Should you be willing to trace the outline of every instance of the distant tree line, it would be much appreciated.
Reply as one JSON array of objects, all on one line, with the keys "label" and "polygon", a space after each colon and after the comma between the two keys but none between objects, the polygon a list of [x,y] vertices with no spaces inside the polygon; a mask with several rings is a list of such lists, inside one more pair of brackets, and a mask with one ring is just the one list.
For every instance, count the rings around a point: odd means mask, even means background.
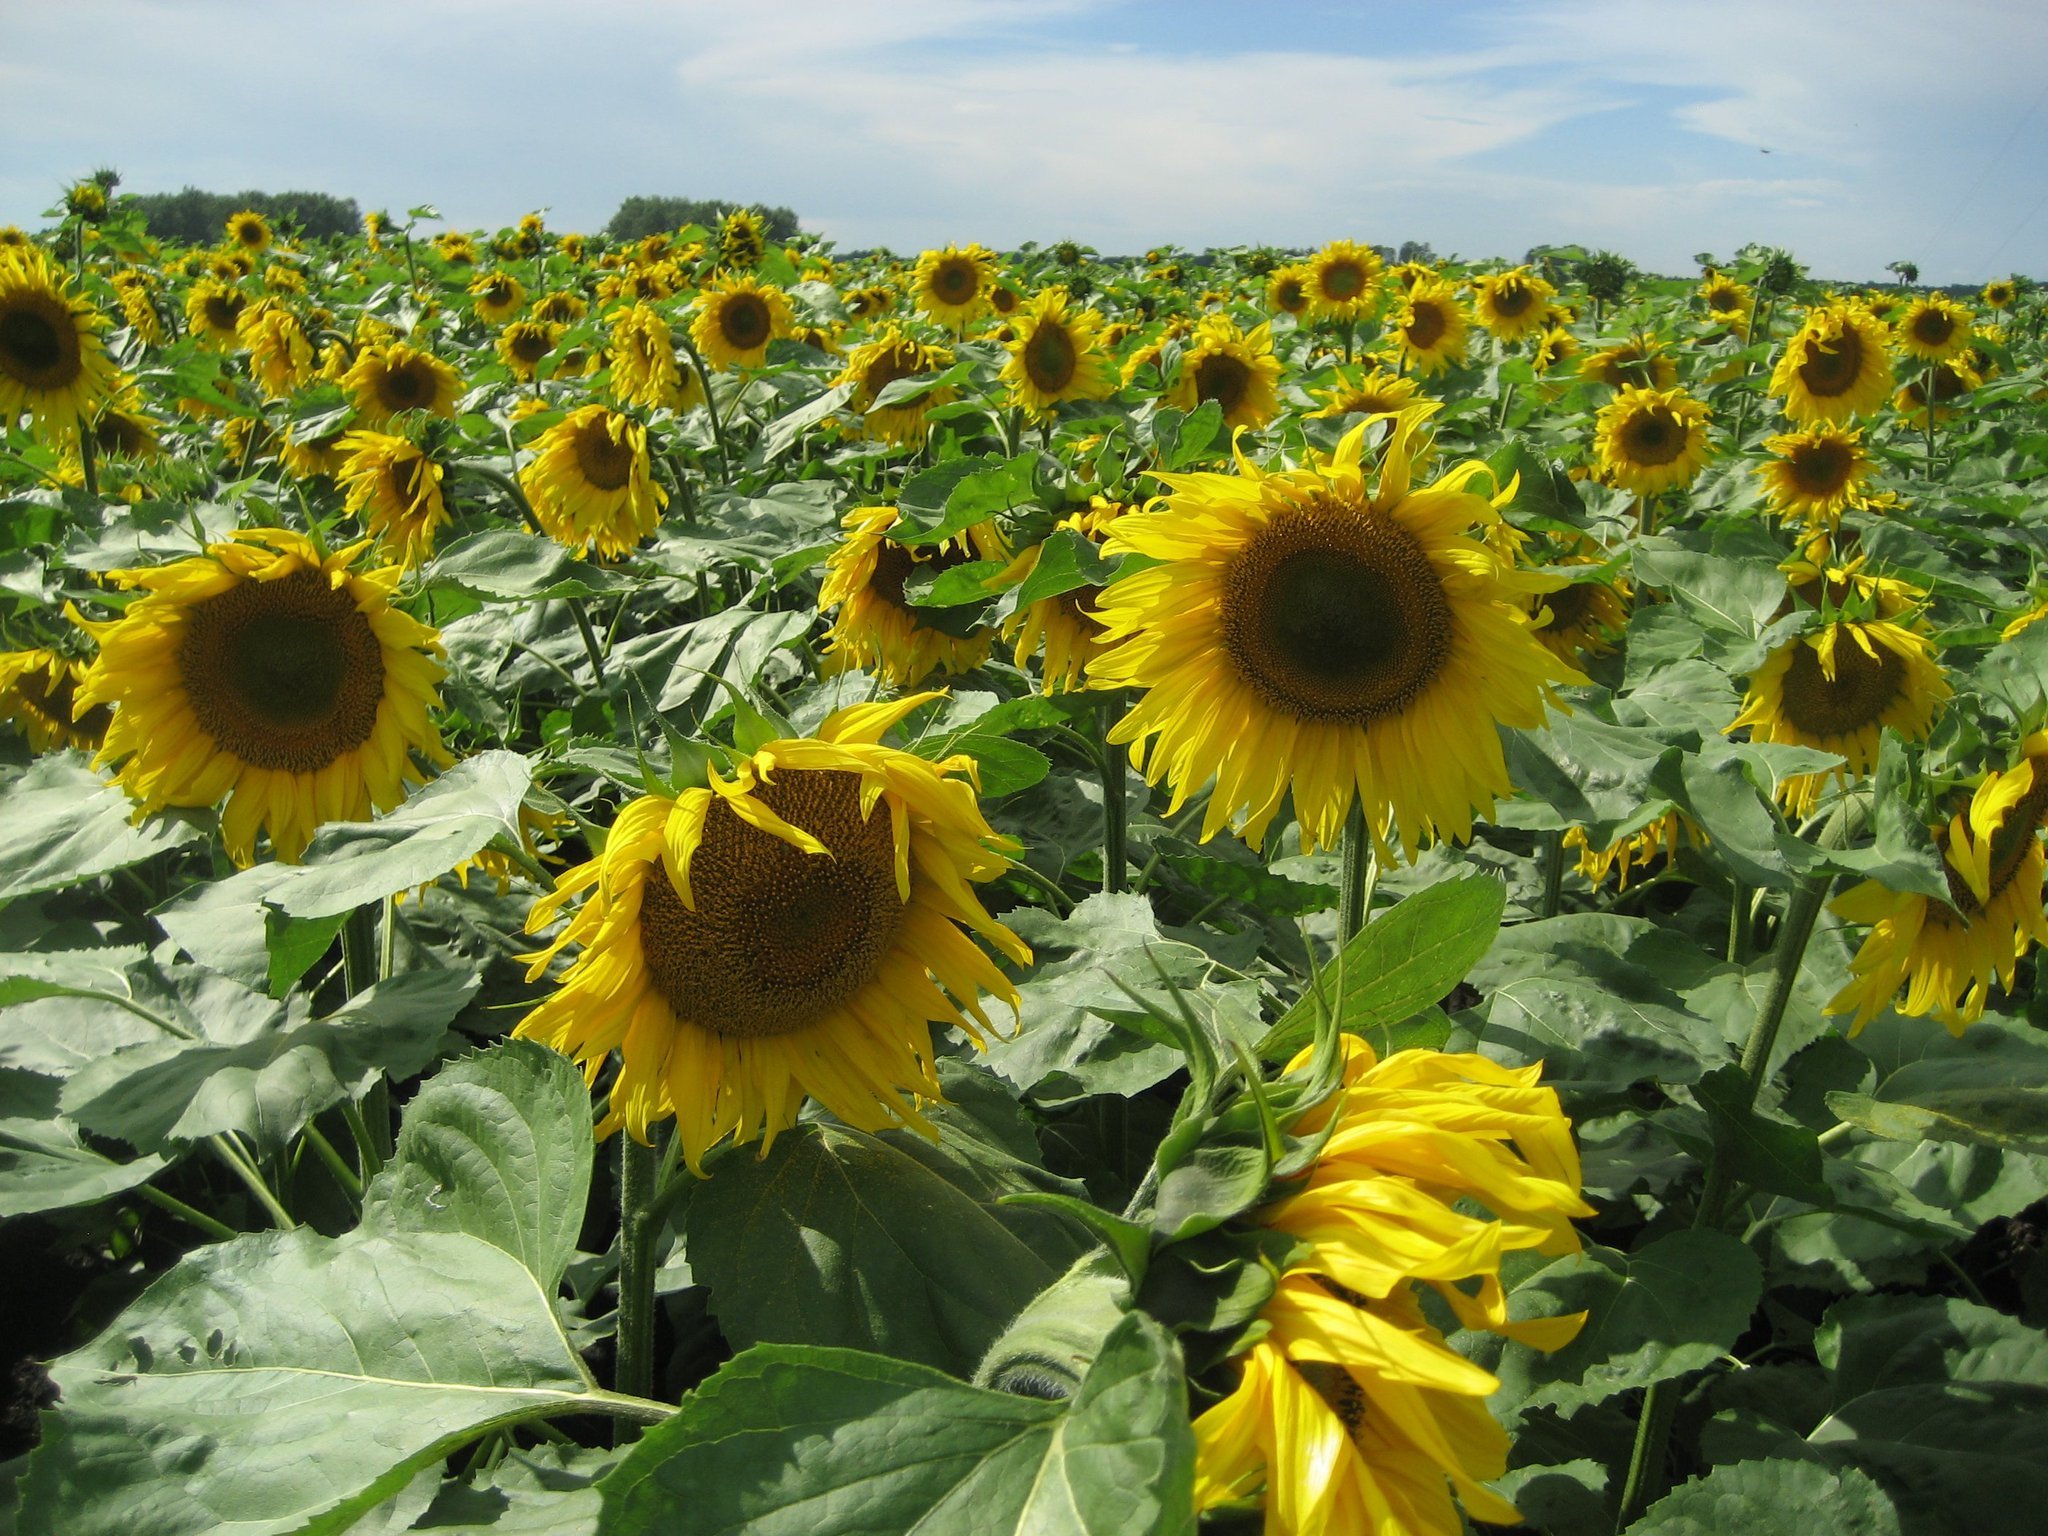
[{"label": "distant tree line", "polygon": [[188,186],[179,192],[142,194],[125,197],[121,201],[142,211],[151,235],[194,245],[218,243],[223,237],[226,223],[233,214],[253,208],[274,224],[291,224],[304,236],[317,239],[360,232],[361,214],[357,201],[315,192],[289,191],[275,194],[252,190],[231,194],[212,193]]},{"label": "distant tree line", "polygon": [[605,233],[614,240],[637,240],[656,233],[672,232],[688,224],[698,224],[714,231],[725,215],[737,207],[754,206],[763,218],[768,239],[779,242],[793,238],[799,231],[798,216],[787,207],[766,207],[716,199],[706,200],[669,197],[634,196],[624,200],[607,225]]}]

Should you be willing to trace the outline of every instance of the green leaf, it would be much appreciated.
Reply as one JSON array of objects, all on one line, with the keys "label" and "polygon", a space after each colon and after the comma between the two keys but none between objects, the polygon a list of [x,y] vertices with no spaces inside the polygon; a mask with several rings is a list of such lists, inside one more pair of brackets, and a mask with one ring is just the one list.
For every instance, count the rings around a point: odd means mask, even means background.
[{"label": "green leaf", "polygon": [[1488,952],[1496,937],[1505,902],[1505,888],[1491,876],[1480,875],[1446,880],[1417,892],[1367,924],[1259,1044],[1259,1053],[1269,1060],[1286,1059],[1308,1043],[1320,1008],[1334,1008],[1340,1029],[1364,1037],[1402,1022],[1447,995]]},{"label": "green leaf", "polygon": [[1930,1090],[1912,1101],[1841,1092],[1827,1094],[1827,1105],[1839,1118],[1885,1139],[1915,1143],[1925,1140],[1952,1141],[2037,1154],[2048,1154],[2048,1089],[2017,1086]]},{"label": "green leaf", "polygon": [[576,1446],[543,1445],[511,1450],[495,1465],[441,1482],[425,1511],[403,1528],[440,1536],[596,1536],[603,1503],[595,1483],[615,1464],[619,1453],[594,1451]]},{"label": "green leaf", "polygon": [[592,1115],[588,1089],[579,1070],[559,1053],[530,1041],[511,1041],[449,1063],[425,1083],[406,1107],[393,1158],[364,1194],[363,1228],[397,1236],[409,1231],[464,1232],[490,1243],[520,1260],[551,1293],[574,1255],[588,1197],[593,1155]]},{"label": "green leaf", "polygon": [[1913,788],[1911,762],[1905,744],[1895,731],[1887,729],[1883,734],[1871,796],[1873,844],[1867,848],[1833,850],[1827,857],[1828,866],[1876,880],[1892,891],[1925,895],[1945,903],[1950,895],[1943,866]]},{"label": "green leaf", "polygon": [[984,799],[994,799],[1029,788],[1043,780],[1050,771],[1050,759],[1038,749],[1006,737],[972,731],[946,742],[947,754],[962,753],[975,760],[980,781],[980,793]]},{"label": "green leaf", "polygon": [[1756,1256],[1738,1239],[1718,1231],[1688,1230],[1665,1235],[1628,1254],[1597,1246],[1548,1264],[1513,1289],[1510,1314],[1518,1319],[1588,1311],[1591,1315],[1575,1340],[1549,1356],[1520,1345],[1496,1345],[1478,1337],[1474,1357],[1498,1356],[1492,1366],[1504,1383],[1496,1404],[1519,1414],[1550,1405],[1566,1412],[1702,1368],[1728,1351],[1745,1330],[1761,1295],[1762,1275]]},{"label": "green leaf", "polygon": [[1715,1152],[1735,1179],[1759,1190],[1825,1204],[1831,1198],[1823,1178],[1821,1149],[1816,1133],[1804,1126],[1771,1117],[1753,1107],[1745,1108],[1746,1075],[1739,1065],[1732,1063],[1704,1074],[1692,1087],[1692,1093],[1705,1112],[1714,1132]]},{"label": "green leaf", "polygon": [[1039,455],[1033,451],[1007,459],[980,458],[949,461],[919,473],[906,482],[898,497],[899,521],[888,530],[888,537],[909,547],[939,543],[1000,512],[1035,502]]},{"label": "green leaf", "polygon": [[772,462],[790,449],[809,431],[827,418],[844,409],[856,393],[857,385],[851,382],[833,386],[811,400],[775,419],[764,428],[759,444],[759,456],[763,462]]},{"label": "green leaf", "polygon": [[93,1204],[146,1182],[168,1163],[164,1156],[147,1155],[122,1163],[84,1146],[72,1124],[61,1119],[0,1118],[0,1218]]},{"label": "green leaf", "polygon": [[1853,1468],[1837,1471],[1809,1460],[1759,1459],[1722,1466],[1663,1497],[1627,1528],[1626,1536],[1730,1536],[1734,1531],[1762,1536],[1899,1536],[1901,1525],[1897,1512],[1878,1484]]},{"label": "green leaf", "polygon": [[647,1434],[606,1482],[602,1536],[696,1536],[745,1531],[751,1536],[861,1536],[914,1530],[922,1536],[1142,1536],[1191,1531],[1193,1443],[1178,1359],[1169,1337],[1143,1314],[1133,1314],[1112,1332],[1073,1401],[1063,1404],[976,1389],[923,1367],[845,1350],[762,1347],[743,1353],[689,1399],[677,1418]]},{"label": "green leaf", "polygon": [[1200,459],[1224,432],[1223,412],[1219,402],[1211,400],[1184,414],[1173,408],[1163,408],[1154,417],[1152,423],[1153,443],[1160,460],[1160,467],[1169,472],[1175,472]]},{"label": "green leaf", "polygon": [[587,563],[554,541],[536,536],[522,528],[496,528],[475,533],[450,544],[437,555],[426,569],[427,589],[455,589],[487,601],[531,601],[587,597],[616,592],[632,584],[627,577]]},{"label": "green leaf", "polygon": [[0,821],[0,901],[74,885],[205,839],[211,819],[188,812],[161,813],[134,824],[134,806],[125,793],[93,773],[82,754],[60,753],[41,756],[25,770],[0,776],[0,796],[4,796],[8,813]]},{"label": "green leaf", "polygon": [[285,998],[310,969],[329,952],[350,914],[345,912],[318,919],[291,919],[272,907],[264,910],[266,949],[269,957],[268,992],[273,999]]},{"label": "green leaf", "polygon": [[1584,825],[1603,847],[1619,828],[1664,798],[1650,787],[1650,776],[1673,743],[1674,733],[1661,728],[1616,725],[1597,718],[1588,711],[1576,711],[1571,715],[1552,712],[1542,730],[1506,730],[1502,736],[1512,781],[1555,811],[1555,826]]},{"label": "green leaf", "polygon": [[1017,587],[1016,602],[1019,609],[1041,600],[1088,587],[1104,586],[1116,577],[1118,562],[1105,559],[1093,541],[1074,528],[1057,528],[1040,543],[1038,557],[1029,576]]},{"label": "green leaf", "polygon": [[764,1158],[745,1150],[720,1156],[692,1195],[684,1218],[688,1249],[697,1281],[709,1287],[712,1312],[737,1346],[765,1341],[865,1347],[966,1375],[1006,1324],[1059,1271],[1021,1241],[985,1206],[899,1148],[868,1134],[826,1122],[786,1132]]},{"label": "green leaf", "polygon": [[190,1255],[137,1299],[94,1342],[50,1367],[61,1393],[22,1483],[21,1529],[53,1536],[204,1536],[339,1531],[429,1466],[490,1428],[577,1412],[611,1411],[559,1327],[549,1298],[517,1261],[483,1241],[460,1234],[351,1235],[333,1240],[304,1228],[209,1245]]},{"label": "green leaf", "polygon": [[1336,903],[1338,892],[1335,886],[1295,880],[1270,870],[1253,855],[1233,859],[1228,848],[1222,856],[1171,837],[1160,837],[1152,843],[1163,865],[1206,894],[1242,902],[1261,913],[1273,916],[1298,916],[1327,910]]},{"label": "green leaf", "polygon": [[913,606],[936,608],[957,607],[986,602],[993,596],[992,581],[1008,568],[1008,562],[1000,560],[975,560],[941,569],[929,564],[914,571],[904,584],[905,600]]},{"label": "green leaf", "polygon": [[1639,547],[1634,556],[1634,573],[1642,585],[1665,590],[1704,628],[1751,640],[1761,633],[1788,598],[1784,576],[1770,559],[1703,553],[1671,548]]}]

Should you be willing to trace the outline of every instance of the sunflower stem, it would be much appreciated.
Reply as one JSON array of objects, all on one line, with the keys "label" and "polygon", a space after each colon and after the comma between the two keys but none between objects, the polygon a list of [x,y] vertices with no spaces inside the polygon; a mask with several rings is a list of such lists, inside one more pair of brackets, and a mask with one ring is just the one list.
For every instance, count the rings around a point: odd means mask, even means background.
[{"label": "sunflower stem", "polygon": [[[385,902],[358,905],[349,915],[342,928],[343,981],[350,998],[360,996],[388,973],[382,970],[386,954],[378,929]],[[353,1100],[344,1100],[344,1111],[356,1142],[365,1181],[380,1171],[391,1151],[389,1087],[380,1075],[366,1092],[360,1106]]]},{"label": "sunflower stem", "polygon": [[1745,962],[1749,926],[1748,893],[1746,886],[1739,878],[1731,877],[1731,900],[1726,945],[1726,960],[1732,964],[1741,964]]},{"label": "sunflower stem", "polygon": [[1935,461],[1935,378],[1937,365],[1930,363],[1923,376],[1923,394],[1925,454],[1923,469],[1923,478],[1930,482],[1934,479]]},{"label": "sunflower stem", "polygon": [[712,375],[686,328],[677,333],[677,339],[696,369],[704,393],[706,409],[710,417],[715,447],[719,462],[721,480],[729,489],[732,476],[724,426],[711,387]]},{"label": "sunflower stem", "polygon": [[354,1202],[360,1203],[363,1192],[363,1181],[355,1170],[351,1169],[330,1140],[318,1130],[316,1125],[309,1121],[304,1128],[302,1134],[304,1140]]},{"label": "sunflower stem", "polygon": [[205,1233],[214,1240],[227,1240],[239,1235],[234,1228],[182,1201],[145,1183],[136,1187],[137,1194],[154,1205]]},{"label": "sunflower stem", "polygon": [[1122,755],[1110,742],[1109,737],[1118,705],[1114,700],[1103,700],[1097,711],[1096,755],[1103,795],[1102,888],[1107,893],[1120,893],[1127,888],[1127,809],[1124,792],[1126,772]]},{"label": "sunflower stem", "polygon": [[[620,1262],[615,1350],[614,1390],[634,1397],[651,1398],[653,1387],[653,1333],[655,1238],[661,1222],[654,1208],[659,1182],[659,1158],[655,1148],[641,1143],[629,1133],[620,1137]],[[637,1438],[637,1429],[623,1422],[615,1428],[615,1444]]]},{"label": "sunflower stem", "polygon": [[1340,852],[1339,949],[1343,947],[1366,925],[1378,873],[1377,844],[1367,828],[1362,800],[1354,794],[1343,831]]},{"label": "sunflower stem", "polygon": [[89,496],[96,501],[100,498],[96,458],[96,444],[92,427],[82,412],[77,419],[80,459],[84,486]]},{"label": "sunflower stem", "polygon": [[226,1135],[216,1133],[207,1139],[220,1158],[256,1199],[279,1229],[289,1231],[298,1225],[251,1161],[246,1158]]}]

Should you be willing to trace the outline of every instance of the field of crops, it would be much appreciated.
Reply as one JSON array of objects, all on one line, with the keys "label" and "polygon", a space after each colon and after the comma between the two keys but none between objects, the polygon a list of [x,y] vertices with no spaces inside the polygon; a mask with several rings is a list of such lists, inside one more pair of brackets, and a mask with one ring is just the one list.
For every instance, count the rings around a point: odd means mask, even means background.
[{"label": "field of crops", "polygon": [[373,1533],[1419,1533],[2027,1535],[2048,1505],[2048,1006],[2038,976],[2048,798],[2048,379],[2039,291],[1831,288],[1761,247],[1678,279],[1570,249],[1519,265],[1397,263],[1365,244],[1115,257],[1074,246],[855,253],[769,239],[750,213],[626,244],[546,228],[429,235],[430,208],[321,241],[239,214],[209,248],[167,246],[91,181],[42,232],[0,231],[0,1360],[0,1530],[39,1536]]}]

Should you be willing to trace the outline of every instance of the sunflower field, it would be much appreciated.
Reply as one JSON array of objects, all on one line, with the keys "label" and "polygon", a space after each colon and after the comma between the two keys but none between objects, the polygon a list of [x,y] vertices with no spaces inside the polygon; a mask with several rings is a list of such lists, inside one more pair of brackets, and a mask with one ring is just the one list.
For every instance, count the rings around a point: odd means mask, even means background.
[{"label": "sunflower field", "polygon": [[2043,294],[2016,278],[1972,290],[1831,288],[1764,248],[1678,279],[1570,248],[1507,263],[1398,263],[1367,244],[1115,257],[1073,245],[855,253],[771,239],[752,211],[623,244],[546,227],[428,235],[431,207],[319,240],[244,211],[204,248],[161,244],[103,178],[79,183],[41,231],[0,230],[0,1453],[0,1530],[38,1536],[330,1533],[1158,1533],[2028,1536],[2048,1506],[2048,915],[2048,387]]}]

